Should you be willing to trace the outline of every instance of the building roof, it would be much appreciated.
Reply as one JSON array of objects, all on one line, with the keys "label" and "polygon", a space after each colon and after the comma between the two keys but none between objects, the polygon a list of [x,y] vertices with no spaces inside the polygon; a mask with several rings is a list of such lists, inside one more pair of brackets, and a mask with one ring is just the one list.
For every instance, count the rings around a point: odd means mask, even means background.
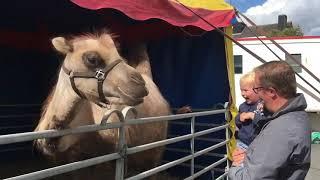
[{"label": "building roof", "polygon": [[[252,37],[256,37],[255,36],[251,31],[256,32],[257,29],[260,28],[265,32],[270,32],[275,29],[278,29],[278,23],[274,24],[260,25],[255,27],[253,26],[247,26],[243,23],[239,23],[235,25],[234,26],[233,37],[236,38]],[[292,22],[288,22],[286,26],[287,28],[292,27],[293,27]]]},{"label": "building roof", "polygon": [[[271,30],[282,30],[286,28],[292,28],[293,26],[292,22],[287,22],[287,16],[283,14],[282,14],[278,16],[278,22],[273,24],[260,25],[255,27],[251,26],[250,27],[246,26],[243,22],[237,23],[239,24],[234,25],[234,29],[233,36],[234,38],[253,37],[255,37],[257,33],[257,29],[261,29],[264,32],[269,33],[273,31]],[[253,32],[255,33],[252,33]]]}]

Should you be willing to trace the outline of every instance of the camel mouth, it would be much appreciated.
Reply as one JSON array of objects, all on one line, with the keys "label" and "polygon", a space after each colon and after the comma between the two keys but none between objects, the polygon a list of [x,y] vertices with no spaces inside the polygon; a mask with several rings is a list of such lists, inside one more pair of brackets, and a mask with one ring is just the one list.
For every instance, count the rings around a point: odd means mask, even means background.
[{"label": "camel mouth", "polygon": [[119,90],[120,94],[120,99],[122,99],[124,104],[131,105],[129,106],[134,106],[142,103],[144,99],[144,96],[140,97],[137,97],[130,95],[123,90],[119,87],[117,89]]},{"label": "camel mouth", "polygon": [[57,149],[57,144],[48,142],[48,140],[44,139],[39,139],[35,141],[34,144],[35,149],[36,149],[41,153],[44,155],[50,157],[48,156],[53,156]]}]

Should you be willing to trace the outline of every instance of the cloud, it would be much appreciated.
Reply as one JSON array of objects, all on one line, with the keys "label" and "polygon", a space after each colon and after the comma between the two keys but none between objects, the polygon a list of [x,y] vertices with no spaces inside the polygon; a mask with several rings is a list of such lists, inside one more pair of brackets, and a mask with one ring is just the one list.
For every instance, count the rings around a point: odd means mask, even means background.
[{"label": "cloud", "polygon": [[292,21],[294,26],[299,25],[302,29],[305,35],[320,35],[320,13],[319,9],[320,5],[320,0],[268,0],[261,5],[249,8],[244,14],[246,15],[256,23],[260,25],[265,24],[277,23],[278,15],[282,14],[286,14],[288,18],[288,21]]}]

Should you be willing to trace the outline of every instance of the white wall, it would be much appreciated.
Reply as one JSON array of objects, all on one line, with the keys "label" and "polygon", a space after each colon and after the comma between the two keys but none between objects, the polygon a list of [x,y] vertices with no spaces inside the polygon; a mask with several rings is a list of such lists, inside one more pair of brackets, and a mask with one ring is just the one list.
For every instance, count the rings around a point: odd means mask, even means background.
[{"label": "white wall", "polygon": [[[320,36],[318,37],[307,37],[300,39],[280,39],[276,40],[279,44],[291,54],[301,54],[301,63],[306,67],[314,74],[320,79]],[[278,60],[278,58],[269,51],[260,41],[254,40],[242,39],[238,39],[241,44],[242,44],[262,58],[267,61]],[[234,44],[233,49],[235,55],[242,55],[243,63],[243,74],[251,70],[262,63],[258,60],[242,49],[238,46]],[[320,102],[305,93],[304,94],[308,104],[307,111],[316,111],[320,112]],[[320,91],[320,83],[309,75],[302,68],[302,73],[298,73],[318,90]],[[240,92],[239,81],[241,74],[235,74],[236,92],[236,102],[237,106],[243,102]],[[285,59],[285,54],[269,41],[265,39],[264,41],[280,58]],[[305,83],[296,75],[297,82],[309,90],[320,98],[320,95]],[[299,88],[297,92],[302,92]]]}]

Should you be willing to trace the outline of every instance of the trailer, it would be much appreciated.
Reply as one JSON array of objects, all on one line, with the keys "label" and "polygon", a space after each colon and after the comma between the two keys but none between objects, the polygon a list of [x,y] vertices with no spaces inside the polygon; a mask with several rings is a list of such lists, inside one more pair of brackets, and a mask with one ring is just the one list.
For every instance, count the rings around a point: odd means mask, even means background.
[{"label": "trailer", "polygon": [[[301,85],[298,89],[298,92],[304,93],[308,105],[306,111],[311,112],[320,112],[320,100],[319,95],[320,83],[312,76],[320,77],[320,73],[317,68],[319,67],[318,55],[317,53],[320,46],[320,36],[296,36],[292,37],[279,37],[269,38],[263,37],[259,38],[263,41],[263,43],[256,37],[248,38],[239,38],[236,40],[262,58],[267,61],[275,60],[279,60],[275,55],[279,56],[281,59],[286,61],[293,67],[297,74],[296,76],[297,82]],[[239,82],[241,75],[250,71],[254,68],[262,64],[259,60],[255,58],[248,53],[237,45],[234,45],[233,47],[234,53],[235,69],[235,73],[236,103],[238,107],[243,101],[241,95]],[[273,44],[270,40],[274,40],[295,58],[299,62],[297,63],[292,60],[282,51]],[[300,63],[309,70],[312,74],[309,73],[298,64]],[[263,44],[264,42],[273,52],[269,51],[268,48]],[[303,81],[298,75],[302,77],[307,81]],[[313,87],[307,84],[310,83]]]},{"label": "trailer", "polygon": [[[153,174],[166,170],[169,175],[182,179],[222,179],[226,176],[229,165],[230,151],[235,147],[234,134],[235,125],[234,120],[236,112],[235,103],[234,68],[231,42],[214,29],[218,28],[231,36],[234,13],[233,8],[222,0],[214,1],[171,0],[165,1],[149,0],[149,4],[138,1],[131,5],[129,0],[99,1],[90,0],[40,1],[35,0],[22,2],[8,1],[1,2],[7,9],[0,12],[3,26],[0,27],[0,44],[2,56],[0,78],[2,83],[0,100],[1,104],[0,119],[1,126],[0,145],[0,178],[25,179],[41,179],[69,172],[73,170],[83,168],[111,160],[116,160],[120,163],[116,180],[123,178],[125,153],[131,153],[138,152],[161,145],[166,145],[166,151],[161,166],[128,178],[131,179],[141,179]],[[58,35],[83,33],[106,27],[118,35],[117,39],[123,47],[129,46],[140,41],[148,42],[148,51],[152,67],[154,80],[173,109],[186,105],[192,106],[194,113],[157,118],[143,119],[147,122],[156,121],[170,121],[168,139],[141,147],[132,147],[121,149],[116,153],[54,167],[49,166],[40,154],[35,153],[32,147],[32,140],[39,138],[50,138],[70,134],[96,131],[102,129],[117,128],[121,129],[125,124],[117,125],[101,124],[58,131],[32,132],[39,119],[42,104],[55,81],[55,75],[61,63],[58,57],[49,44],[50,39]],[[125,121],[125,115],[121,118]]]}]

